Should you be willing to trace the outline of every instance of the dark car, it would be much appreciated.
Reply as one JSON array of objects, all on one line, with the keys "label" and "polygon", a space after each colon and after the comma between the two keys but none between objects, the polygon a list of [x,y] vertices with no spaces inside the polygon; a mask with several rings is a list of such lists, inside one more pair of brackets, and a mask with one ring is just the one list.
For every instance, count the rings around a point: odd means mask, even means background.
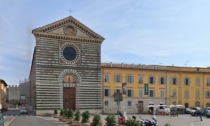
[{"label": "dark car", "polygon": [[206,107],[205,109],[204,107],[203,114],[205,116],[207,115],[205,114],[209,111],[207,110],[210,110],[210,107]]},{"label": "dark car", "polygon": [[208,118],[210,118],[210,110],[207,110],[205,116]]}]

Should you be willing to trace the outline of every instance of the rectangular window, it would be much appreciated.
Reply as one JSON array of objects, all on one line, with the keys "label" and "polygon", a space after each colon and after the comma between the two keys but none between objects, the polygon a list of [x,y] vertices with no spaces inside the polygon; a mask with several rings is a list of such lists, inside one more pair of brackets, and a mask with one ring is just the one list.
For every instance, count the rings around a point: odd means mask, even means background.
[{"label": "rectangular window", "polygon": [[115,76],[115,82],[120,83],[122,82],[122,75],[118,74],[116,75]]},{"label": "rectangular window", "polygon": [[133,82],[133,76],[131,75],[127,75],[127,76],[126,80],[128,84],[132,84]]},{"label": "rectangular window", "polygon": [[185,92],[185,99],[189,99],[189,91],[187,89]]},{"label": "rectangular window", "polygon": [[110,74],[104,74],[104,82],[109,82],[110,80]]},{"label": "rectangular window", "polygon": [[160,77],[160,84],[165,84],[165,78],[164,77]]},{"label": "rectangular window", "polygon": [[109,102],[107,101],[105,101],[105,105],[106,107],[109,106]]},{"label": "rectangular window", "polygon": [[172,80],[172,84],[175,85],[177,85],[177,78],[174,77]]},{"label": "rectangular window", "polygon": [[144,93],[142,89],[140,89],[139,92],[139,98],[143,98],[143,93]]},{"label": "rectangular window", "polygon": [[210,98],[210,91],[206,91],[206,98]]},{"label": "rectangular window", "polygon": [[133,91],[130,89],[128,89],[127,92],[127,97],[133,97]]},{"label": "rectangular window", "polygon": [[198,89],[196,92],[196,99],[199,99],[200,97],[200,91]]},{"label": "rectangular window", "polygon": [[139,75],[139,84],[143,84],[144,82],[144,76],[143,75]]},{"label": "rectangular window", "polygon": [[176,105],[176,101],[172,101],[174,102],[171,104]]},{"label": "rectangular window", "polygon": [[149,96],[151,97],[155,97],[155,90],[149,90]]},{"label": "rectangular window", "polygon": [[110,90],[108,89],[104,89],[104,95],[105,97],[109,97],[110,95]]},{"label": "rectangular window", "polygon": [[128,101],[128,109],[131,109],[132,107],[132,102],[130,101]]},{"label": "rectangular window", "polygon": [[190,79],[189,78],[185,78],[184,80],[184,84],[187,86],[190,85]]},{"label": "rectangular window", "polygon": [[210,86],[210,78],[208,78],[207,81],[207,86]]},{"label": "rectangular window", "polygon": [[196,80],[196,86],[200,86],[200,78],[197,77]]},{"label": "rectangular window", "polygon": [[155,84],[155,77],[151,76],[149,78],[149,83],[151,84]]},{"label": "rectangular window", "polygon": [[161,89],[160,92],[160,98],[164,98],[165,96],[164,97],[165,92],[164,89]]},{"label": "rectangular window", "polygon": [[174,91],[173,89],[173,93],[172,97],[174,98],[178,97],[175,95],[177,94],[175,89]]}]

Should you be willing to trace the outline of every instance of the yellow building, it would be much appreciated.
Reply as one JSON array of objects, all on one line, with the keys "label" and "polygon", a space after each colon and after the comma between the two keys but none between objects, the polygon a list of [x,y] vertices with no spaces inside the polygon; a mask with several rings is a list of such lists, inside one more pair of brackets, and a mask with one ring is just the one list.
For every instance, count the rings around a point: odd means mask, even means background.
[{"label": "yellow building", "polygon": [[7,84],[4,80],[0,79],[0,102],[2,106],[2,109],[7,109],[6,96],[6,90]]},{"label": "yellow building", "polygon": [[[120,64],[106,63],[102,63],[102,83],[103,87],[102,98],[102,111],[106,113],[116,112],[118,108],[113,96],[116,91],[122,92],[122,83],[126,83],[126,95],[123,96],[123,100],[120,104],[120,109],[129,113],[137,113],[148,112],[148,104],[164,104],[168,105],[175,104],[180,104],[186,107],[203,107],[210,106],[210,68],[184,67],[167,66],[149,65]],[[147,87],[144,85],[148,85],[148,90],[144,89]]]}]

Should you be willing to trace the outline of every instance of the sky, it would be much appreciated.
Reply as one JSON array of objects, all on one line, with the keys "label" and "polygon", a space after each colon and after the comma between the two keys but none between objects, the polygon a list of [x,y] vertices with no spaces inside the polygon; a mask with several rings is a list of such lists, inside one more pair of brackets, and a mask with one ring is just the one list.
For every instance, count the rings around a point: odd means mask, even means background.
[{"label": "sky", "polygon": [[104,63],[112,62],[113,63],[157,65],[193,67],[210,67],[210,48],[210,1],[208,0],[0,0],[0,79],[4,79],[8,85],[18,85],[20,81],[29,78],[29,74],[31,66],[32,57],[35,44],[35,38],[32,33],[33,29],[46,25],[69,16],[70,14],[68,10],[72,10],[71,15],[91,29],[105,38],[104,42],[102,43],[101,60]]}]

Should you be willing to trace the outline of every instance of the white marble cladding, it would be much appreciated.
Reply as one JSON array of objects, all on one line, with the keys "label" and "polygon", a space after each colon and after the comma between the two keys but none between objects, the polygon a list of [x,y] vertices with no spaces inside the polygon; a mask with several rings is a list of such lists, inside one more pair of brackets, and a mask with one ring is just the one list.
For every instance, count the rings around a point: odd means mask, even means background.
[{"label": "white marble cladding", "polygon": [[[59,76],[63,70],[67,69],[71,69],[76,71],[80,76],[80,83],[78,87],[76,87],[76,109],[101,109],[101,67],[100,63],[101,59],[100,49],[101,43],[85,42],[64,40],[60,40],[51,38],[41,37],[37,37],[36,48],[36,100],[37,112],[44,109],[48,110],[62,108],[63,106],[63,99],[62,85],[59,81]],[[67,64],[59,62],[59,42],[67,42],[71,43],[72,42],[78,44],[78,48],[80,49],[81,56],[79,62],[74,64]]]}]

